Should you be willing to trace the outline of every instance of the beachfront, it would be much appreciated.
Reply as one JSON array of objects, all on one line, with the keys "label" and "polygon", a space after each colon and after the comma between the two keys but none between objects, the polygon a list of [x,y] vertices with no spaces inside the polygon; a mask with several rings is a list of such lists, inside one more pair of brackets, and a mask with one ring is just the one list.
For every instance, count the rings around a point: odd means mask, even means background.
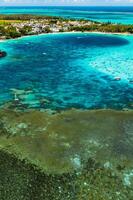
[{"label": "beachfront", "polygon": [[6,39],[15,38],[27,35],[33,35],[45,33],[49,33],[68,32],[97,32],[104,33],[125,34],[132,34],[133,32],[133,26],[131,25],[113,24],[109,22],[108,23],[104,23],[92,21],[82,20],[70,19],[66,19],[58,17],[40,17],[29,15],[16,15],[14,16],[10,15],[4,16],[0,16],[0,39]]}]

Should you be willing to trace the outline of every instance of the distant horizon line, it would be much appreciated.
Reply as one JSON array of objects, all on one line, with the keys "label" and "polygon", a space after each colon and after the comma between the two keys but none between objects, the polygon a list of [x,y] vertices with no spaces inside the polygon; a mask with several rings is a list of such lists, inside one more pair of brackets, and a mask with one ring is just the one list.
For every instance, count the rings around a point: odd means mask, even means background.
[{"label": "distant horizon line", "polygon": [[0,5],[0,7],[133,7],[133,5],[31,5],[33,6],[29,5]]}]

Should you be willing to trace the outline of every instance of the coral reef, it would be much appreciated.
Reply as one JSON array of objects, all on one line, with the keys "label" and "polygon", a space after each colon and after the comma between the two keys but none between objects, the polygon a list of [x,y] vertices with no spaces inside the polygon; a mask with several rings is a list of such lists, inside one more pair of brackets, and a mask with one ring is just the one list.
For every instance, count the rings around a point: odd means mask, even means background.
[{"label": "coral reef", "polygon": [[25,112],[7,109],[0,109],[0,178],[0,199],[5,200],[30,200],[28,199],[37,200],[76,200],[89,200],[118,199],[123,200],[127,199],[131,200],[133,197],[133,193],[132,189],[133,185],[133,177],[132,173],[133,169],[133,160],[132,156],[133,150],[132,144],[133,140],[133,111],[94,110],[93,111],[72,109],[67,111],[55,112],[46,111],[28,110]]}]

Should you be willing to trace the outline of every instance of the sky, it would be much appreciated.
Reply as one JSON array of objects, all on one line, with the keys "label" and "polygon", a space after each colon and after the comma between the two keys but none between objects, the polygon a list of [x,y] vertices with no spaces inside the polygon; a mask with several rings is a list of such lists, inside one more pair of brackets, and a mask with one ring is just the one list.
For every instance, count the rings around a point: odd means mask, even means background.
[{"label": "sky", "polygon": [[133,0],[0,0],[0,5],[8,6],[21,5],[19,6],[26,5],[56,5],[65,5],[69,6],[68,5],[72,6],[73,4],[73,6],[80,5],[86,5],[90,6],[94,5],[101,6],[105,5],[108,6],[128,5],[126,6],[131,5],[133,6]]}]

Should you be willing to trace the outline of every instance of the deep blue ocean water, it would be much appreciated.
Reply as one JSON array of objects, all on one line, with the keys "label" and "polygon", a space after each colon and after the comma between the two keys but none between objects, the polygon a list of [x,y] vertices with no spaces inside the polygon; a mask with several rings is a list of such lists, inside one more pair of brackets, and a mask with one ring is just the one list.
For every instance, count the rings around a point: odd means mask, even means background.
[{"label": "deep blue ocean water", "polygon": [[18,14],[22,13],[43,15],[58,16],[70,18],[85,19],[93,20],[96,21],[107,22],[109,21],[115,23],[129,24],[133,24],[133,8],[132,6],[126,7],[110,7],[112,6],[106,7],[92,7],[84,6],[76,7],[78,6],[72,7],[59,7],[55,6],[57,7],[0,7],[0,14]]},{"label": "deep blue ocean water", "polygon": [[[133,36],[121,36],[97,34],[75,33],[64,33],[60,34],[51,34],[36,36],[25,37],[20,39],[6,41],[0,43],[0,49],[7,50],[8,56],[0,60],[0,102],[2,104],[14,98],[11,89],[18,89],[26,91],[18,96],[22,104],[29,107],[35,107],[59,109],[72,108],[72,107],[79,108],[113,108],[117,109],[126,108],[132,108],[133,96],[133,86],[132,82],[133,78],[133,51],[130,50],[133,48]],[[120,81],[115,80],[116,77],[121,77]],[[48,102],[43,103],[47,98]]]}]

